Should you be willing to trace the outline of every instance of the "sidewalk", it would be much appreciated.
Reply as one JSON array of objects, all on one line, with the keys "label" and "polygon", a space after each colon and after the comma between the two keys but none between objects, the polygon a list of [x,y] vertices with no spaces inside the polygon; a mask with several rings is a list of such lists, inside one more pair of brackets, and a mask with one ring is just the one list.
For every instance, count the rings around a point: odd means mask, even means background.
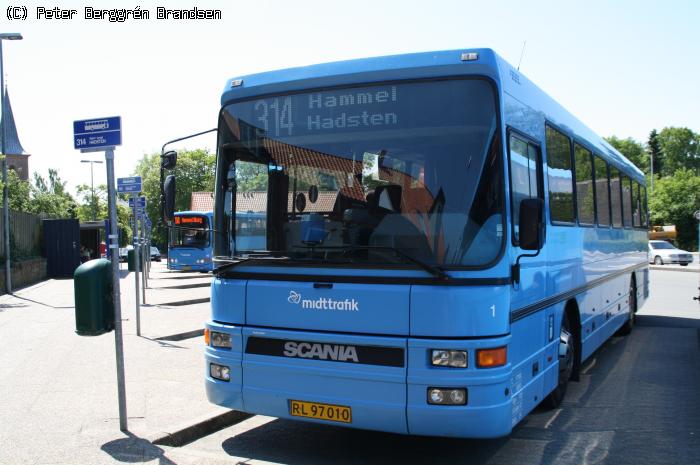
[{"label": "sidewalk", "polygon": [[0,426],[0,464],[61,463],[108,463],[139,462],[169,463],[161,449],[147,441],[228,411],[208,403],[204,390],[203,340],[201,336],[185,339],[170,336],[201,330],[210,313],[208,301],[190,305],[160,305],[208,299],[211,276],[197,273],[169,273],[163,264],[154,263],[146,299],[149,304],[141,308],[142,337],[136,336],[133,273],[122,272],[121,285],[126,387],[129,435],[119,431],[115,357],[113,332],[98,337],[80,337],[75,334],[73,280],[49,280],[0,298]]}]

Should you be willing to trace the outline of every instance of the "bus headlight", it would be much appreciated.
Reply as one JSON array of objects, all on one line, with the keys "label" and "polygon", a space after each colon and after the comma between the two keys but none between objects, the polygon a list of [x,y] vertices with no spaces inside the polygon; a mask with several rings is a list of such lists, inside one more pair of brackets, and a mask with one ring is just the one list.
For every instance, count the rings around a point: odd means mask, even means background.
[{"label": "bus headlight", "polygon": [[226,382],[230,381],[230,367],[211,363],[210,366],[210,373],[211,377],[222,381],[226,381]]},{"label": "bus headlight", "polygon": [[231,334],[214,331],[211,331],[209,337],[212,347],[221,348],[226,348],[230,349],[232,347],[231,340]]},{"label": "bus headlight", "polygon": [[431,352],[431,364],[434,366],[446,366],[460,368],[467,368],[467,351],[459,350],[433,349]]},{"label": "bus headlight", "polygon": [[467,401],[467,391],[463,388],[441,388],[429,387],[428,392],[427,403],[433,405],[466,405]]}]

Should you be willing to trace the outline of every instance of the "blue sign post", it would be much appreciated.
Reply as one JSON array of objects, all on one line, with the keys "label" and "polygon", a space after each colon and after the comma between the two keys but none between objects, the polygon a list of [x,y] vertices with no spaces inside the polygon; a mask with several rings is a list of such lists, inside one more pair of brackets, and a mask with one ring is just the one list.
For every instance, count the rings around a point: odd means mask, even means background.
[{"label": "blue sign post", "polygon": [[82,151],[102,151],[108,148],[113,148],[118,145],[121,145],[121,117],[108,117],[104,118],[86,120],[74,121],[74,148]]},{"label": "blue sign post", "polygon": [[136,202],[136,206],[141,209],[145,209],[146,205],[146,196],[142,196],[135,199],[135,201],[133,197],[129,198],[129,207],[132,208],[134,207],[134,202]]},{"label": "blue sign post", "polygon": [[116,365],[118,388],[119,422],[121,431],[128,431],[126,398],[124,370],[124,362],[119,270],[118,236],[116,202],[116,193],[114,187],[114,151],[116,146],[121,145],[121,117],[109,117],[107,118],[95,118],[87,120],[73,121],[73,128],[74,148],[84,152],[93,152],[104,151],[107,171],[109,223],[107,232],[109,254],[112,265],[112,274]]},{"label": "blue sign post", "polygon": [[[117,193],[137,193],[141,191],[142,187],[142,180],[140,176],[134,176],[136,177],[117,178]],[[133,207],[132,203],[129,205]]]}]

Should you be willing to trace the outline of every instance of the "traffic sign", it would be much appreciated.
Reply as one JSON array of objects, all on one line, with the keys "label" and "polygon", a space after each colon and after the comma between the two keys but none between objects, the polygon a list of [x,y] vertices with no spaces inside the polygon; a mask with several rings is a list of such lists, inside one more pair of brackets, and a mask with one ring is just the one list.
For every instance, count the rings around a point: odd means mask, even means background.
[{"label": "traffic sign", "polygon": [[142,187],[142,181],[140,176],[134,176],[136,177],[118,178],[117,181],[117,191],[120,193],[136,193],[141,191]]},{"label": "traffic sign", "polygon": [[[145,208],[146,204],[146,198],[145,196],[141,196],[136,199],[136,203],[137,207],[141,208]],[[132,208],[134,207],[134,198],[130,196],[129,201],[129,207]]]},{"label": "traffic sign", "polygon": [[102,150],[114,147],[121,144],[121,118],[117,116],[115,117],[99,118],[86,120],[74,121],[74,148],[83,151],[91,151]]}]

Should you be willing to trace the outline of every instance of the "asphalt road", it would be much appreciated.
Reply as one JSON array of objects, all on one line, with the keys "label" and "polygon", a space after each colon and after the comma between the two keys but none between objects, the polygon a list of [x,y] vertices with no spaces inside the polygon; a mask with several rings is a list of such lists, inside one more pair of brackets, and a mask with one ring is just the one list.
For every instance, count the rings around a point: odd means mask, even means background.
[{"label": "asphalt road", "polygon": [[160,463],[202,464],[209,463],[367,464],[377,463],[426,464],[558,464],[631,464],[700,465],[700,304],[691,299],[698,294],[699,273],[651,271],[651,298],[639,313],[637,326],[630,337],[613,337],[591,357],[584,366],[580,382],[572,383],[564,403],[556,410],[537,409],[522,421],[509,437],[493,440],[462,440],[406,436],[303,423],[256,416],[180,448],[166,448]]}]

